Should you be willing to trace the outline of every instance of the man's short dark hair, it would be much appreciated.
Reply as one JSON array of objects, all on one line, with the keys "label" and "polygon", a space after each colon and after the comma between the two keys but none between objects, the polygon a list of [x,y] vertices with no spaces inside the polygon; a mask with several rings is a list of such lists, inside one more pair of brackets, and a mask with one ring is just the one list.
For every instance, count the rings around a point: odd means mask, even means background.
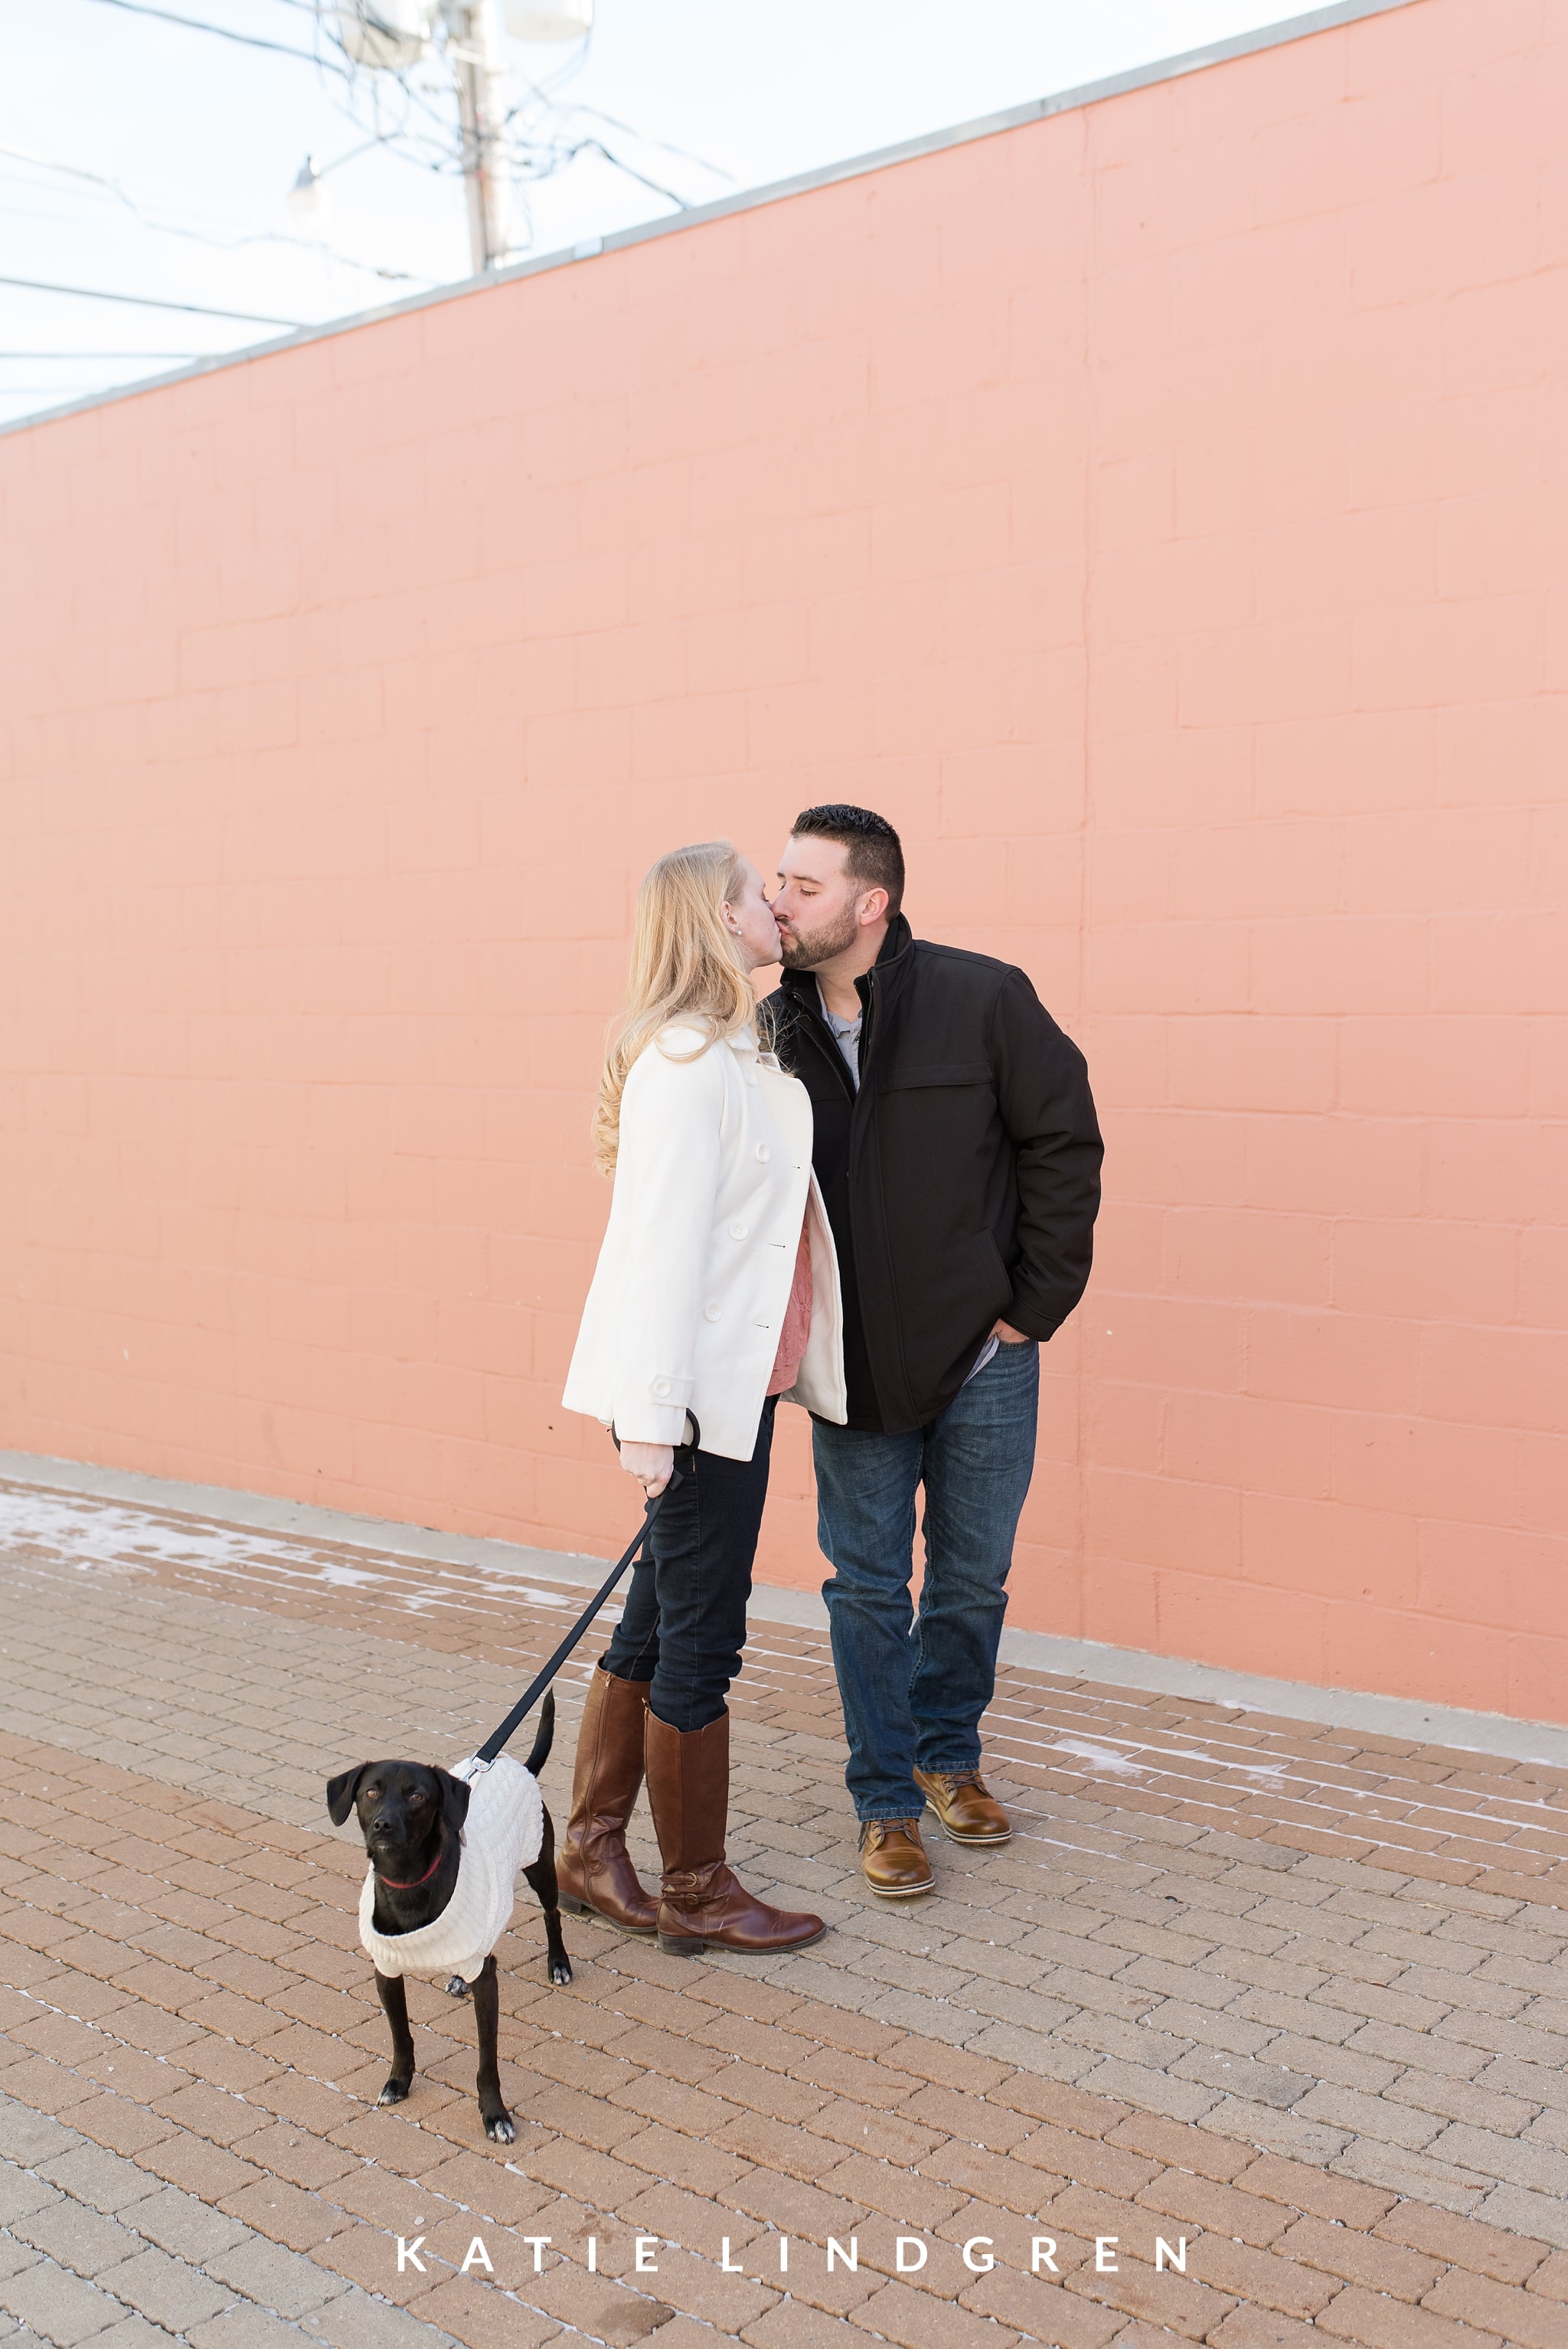
[{"label": "man's short dark hair", "polygon": [[845,871],[851,879],[887,891],[889,919],[900,913],[904,884],[904,862],[899,834],[885,818],[870,810],[849,803],[827,803],[802,811],[792,826],[793,837],[820,837],[843,845],[847,850]]}]

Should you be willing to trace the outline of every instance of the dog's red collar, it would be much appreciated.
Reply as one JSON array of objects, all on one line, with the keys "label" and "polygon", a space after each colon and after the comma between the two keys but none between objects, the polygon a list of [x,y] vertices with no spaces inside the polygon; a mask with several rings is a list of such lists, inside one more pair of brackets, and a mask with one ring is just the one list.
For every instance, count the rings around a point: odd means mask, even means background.
[{"label": "dog's red collar", "polygon": [[436,1857],[424,1876],[411,1883],[400,1883],[378,1875],[378,1880],[388,1889],[418,1889],[429,1881],[440,1866],[445,1853],[445,1833],[443,1828]]}]

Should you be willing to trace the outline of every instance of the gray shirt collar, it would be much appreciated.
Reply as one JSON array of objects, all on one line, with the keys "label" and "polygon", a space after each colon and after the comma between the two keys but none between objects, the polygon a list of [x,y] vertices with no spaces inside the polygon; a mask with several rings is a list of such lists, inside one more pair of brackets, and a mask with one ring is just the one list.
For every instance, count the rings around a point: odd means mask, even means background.
[{"label": "gray shirt collar", "polygon": [[859,1052],[863,1014],[858,1012],[852,1019],[844,1019],[834,1014],[829,1008],[819,979],[817,983],[820,1008],[825,1021],[833,1034],[857,1088],[859,1083]]}]

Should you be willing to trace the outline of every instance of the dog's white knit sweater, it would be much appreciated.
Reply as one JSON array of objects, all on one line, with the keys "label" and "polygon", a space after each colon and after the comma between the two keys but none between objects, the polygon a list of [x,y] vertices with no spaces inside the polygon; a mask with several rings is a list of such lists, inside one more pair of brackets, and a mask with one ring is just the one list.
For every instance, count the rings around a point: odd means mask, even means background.
[{"label": "dog's white knit sweater", "polygon": [[[504,1754],[474,1779],[455,1888],[447,1907],[430,1923],[403,1935],[386,1936],[373,1927],[376,1876],[372,1866],[361,1891],[359,1922],[362,1943],[381,1975],[459,1975],[471,1984],[510,1921],[513,1911],[516,1875],[538,1857],[542,1839],[542,1801],[536,1780],[521,1764]],[[466,1778],[474,1765],[471,1757],[455,1765],[452,1775]]]}]

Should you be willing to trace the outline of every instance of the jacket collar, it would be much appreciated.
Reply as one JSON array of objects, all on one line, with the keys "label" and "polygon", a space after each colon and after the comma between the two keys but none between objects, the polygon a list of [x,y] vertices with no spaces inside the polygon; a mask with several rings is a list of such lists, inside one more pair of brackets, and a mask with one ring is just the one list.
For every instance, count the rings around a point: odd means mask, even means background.
[{"label": "jacket collar", "polygon": [[863,975],[856,983],[862,1006],[869,1006],[873,978],[882,1000],[891,1000],[902,988],[913,966],[913,936],[908,921],[901,912],[891,923],[872,971]]},{"label": "jacket collar", "polygon": [[[701,1037],[706,1048],[711,1031],[705,1028],[696,1015],[677,1013],[671,1016],[658,1032],[660,1038],[677,1032]],[[755,1026],[747,1024],[719,1040],[737,1053],[756,1055],[759,1050]]]}]

